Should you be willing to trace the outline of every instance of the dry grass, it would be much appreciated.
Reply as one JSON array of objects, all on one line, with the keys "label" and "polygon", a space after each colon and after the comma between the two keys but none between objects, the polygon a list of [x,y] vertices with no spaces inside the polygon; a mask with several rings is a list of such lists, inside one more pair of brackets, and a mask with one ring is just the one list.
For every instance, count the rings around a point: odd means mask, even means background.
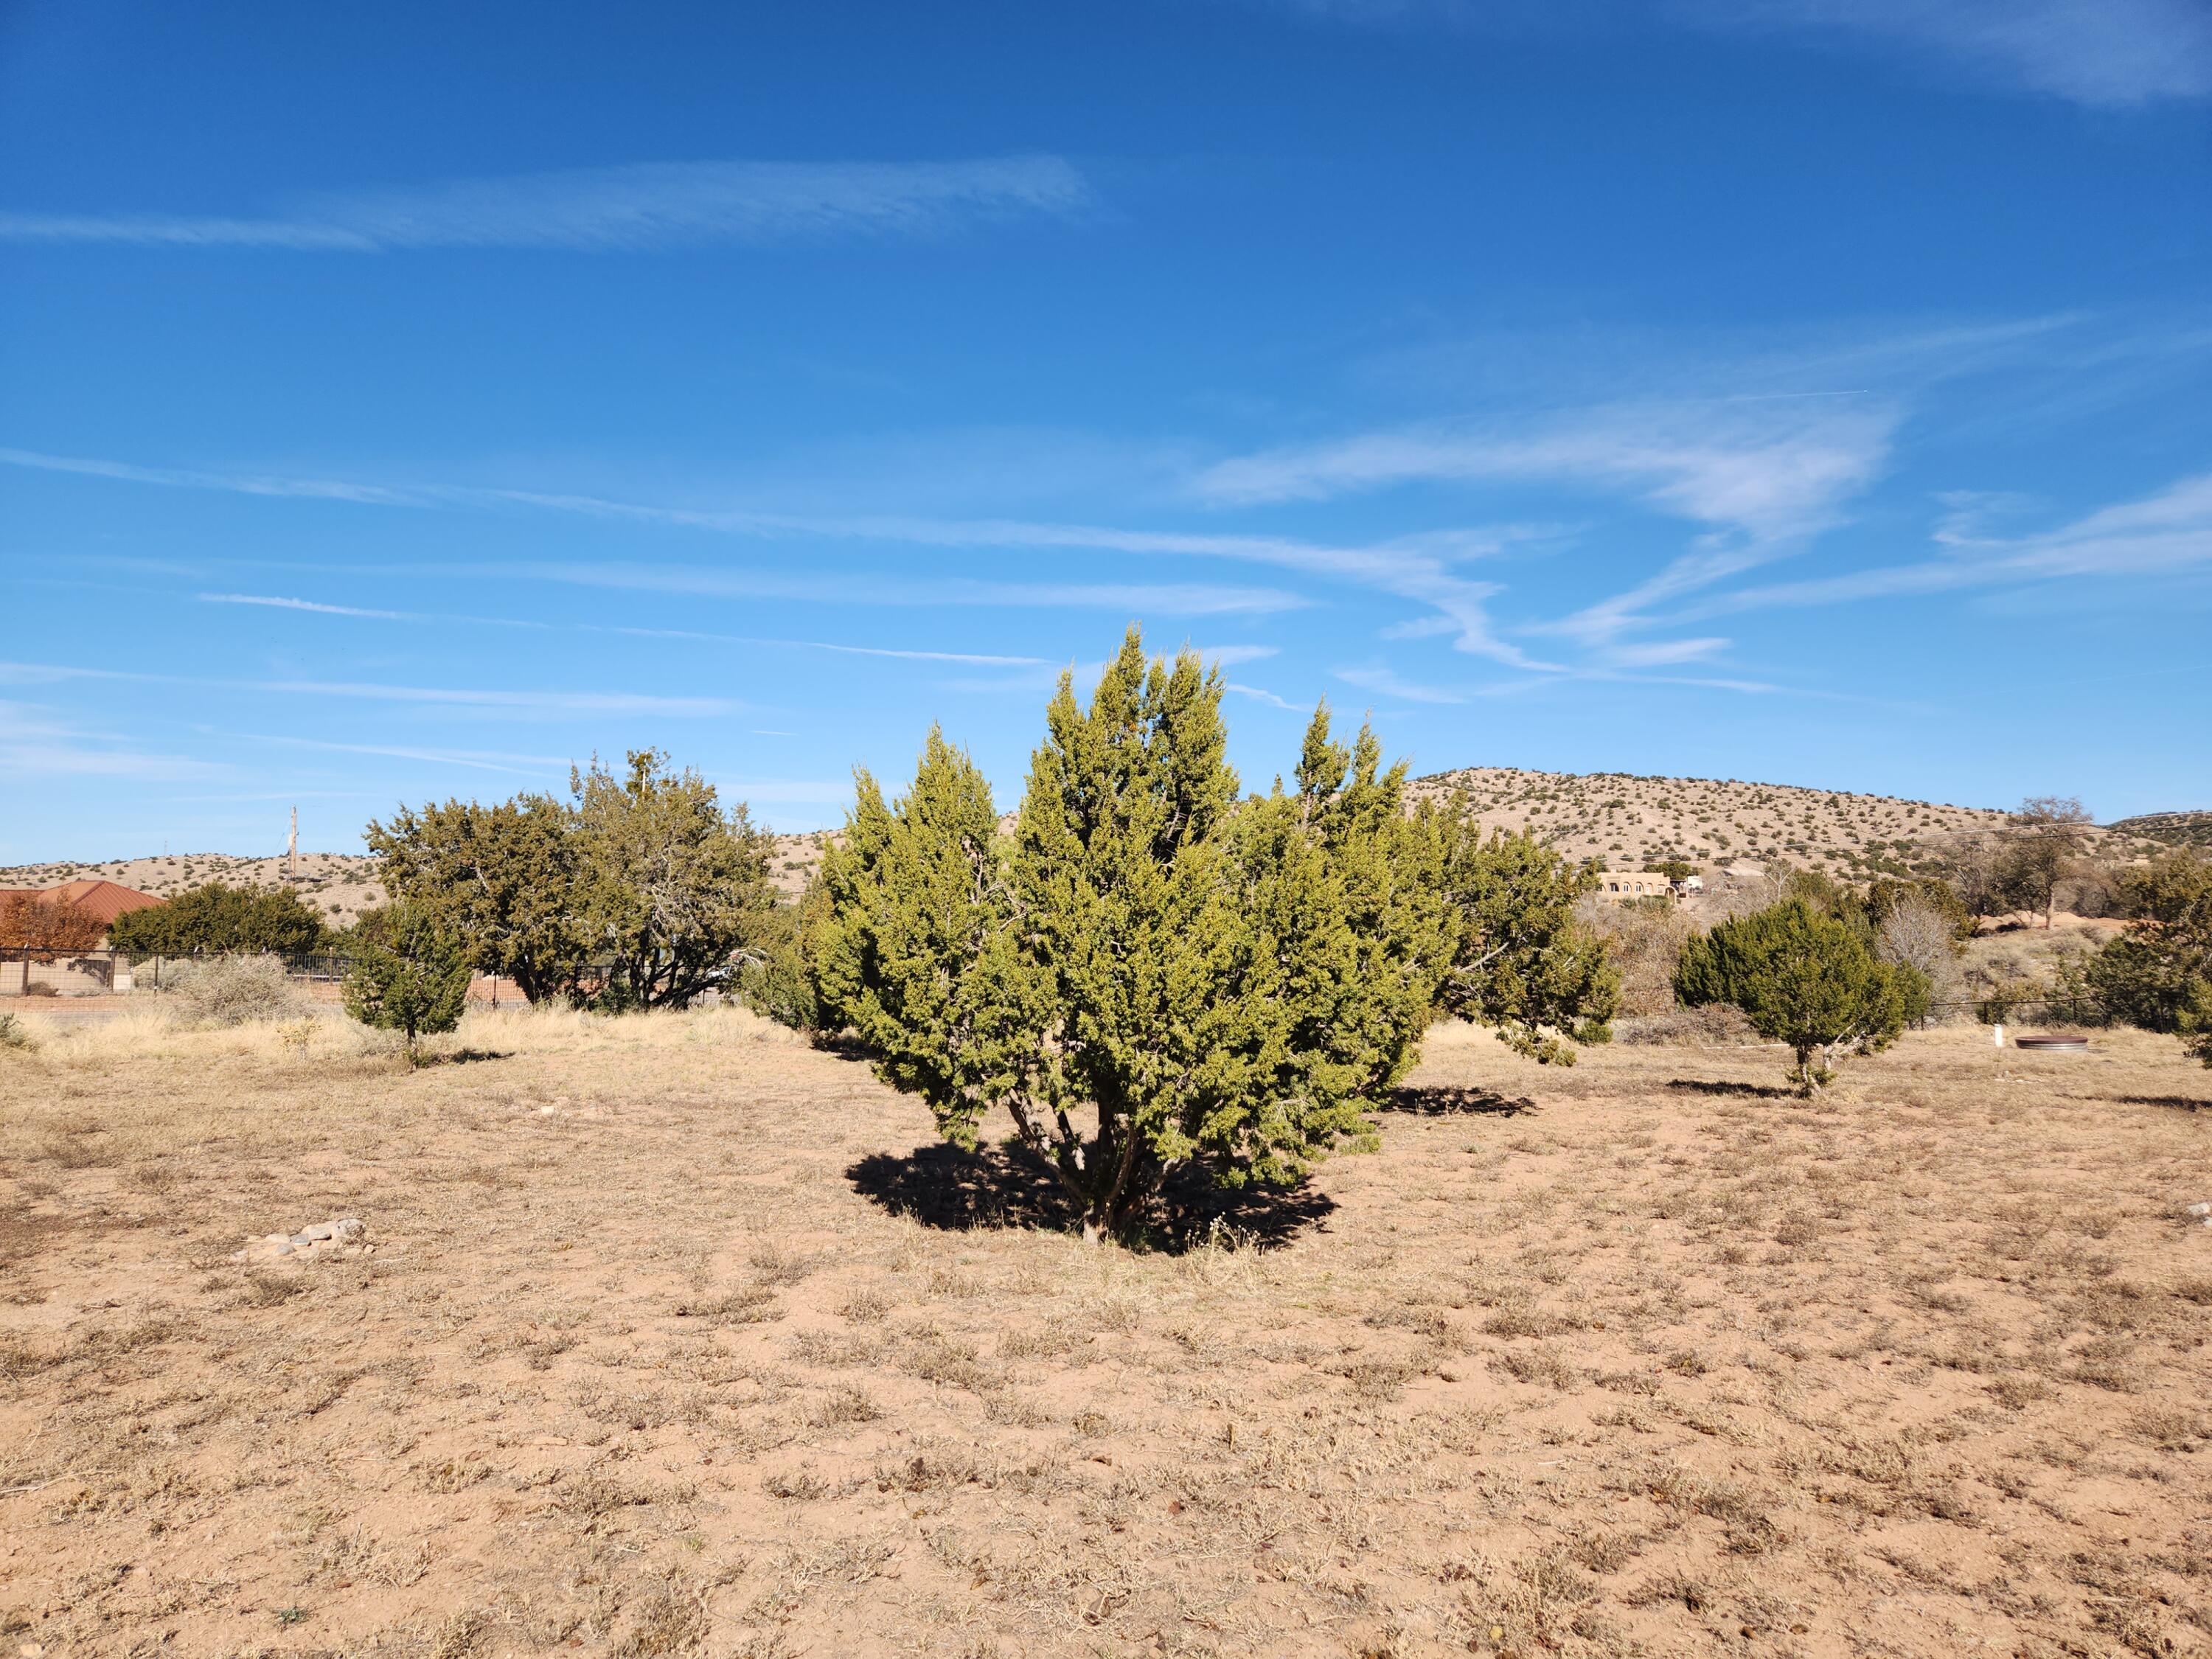
[{"label": "dry grass", "polygon": [[[1378,1155],[1328,1164],[1273,1249],[1244,1242],[1267,1218],[1248,1212],[1177,1254],[1091,1251],[1048,1229],[924,1221],[1034,1212],[1018,1170],[927,1151],[927,1115],[849,1063],[726,1012],[636,1019],[477,1013],[423,1071],[333,1024],[301,1049],[271,1033],[58,1024],[0,1070],[0,1643],[58,1654],[739,1655],[2120,1654],[2212,1651],[2212,1233],[2178,1216],[2212,1186],[2211,1079],[2166,1042],[2116,1034],[2086,1058],[1997,1056],[1971,1032],[1914,1034],[1814,1106],[1780,1095],[1773,1050],[1616,1046],[1543,1073],[1464,1030],[1441,1030]],[[241,1237],[349,1212],[368,1219],[377,1253],[297,1268],[232,1265]]]}]

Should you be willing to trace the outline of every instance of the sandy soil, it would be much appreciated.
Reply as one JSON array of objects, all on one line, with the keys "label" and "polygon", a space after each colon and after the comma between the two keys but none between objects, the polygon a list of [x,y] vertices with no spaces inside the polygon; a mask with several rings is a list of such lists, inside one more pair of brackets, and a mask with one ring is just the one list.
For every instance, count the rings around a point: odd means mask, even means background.
[{"label": "sandy soil", "polygon": [[[474,1016],[440,1063],[414,1073],[334,1022],[301,1051],[264,1033],[173,1035],[137,1016],[56,1033],[0,1076],[0,1654],[741,1655],[2119,1654],[2212,1651],[2212,1235],[2179,1213],[2212,1189],[2211,1078],[2160,1039],[2101,1035],[2087,1057],[1999,1056],[1972,1030],[1914,1035],[1814,1105],[1780,1095],[1775,1050],[1610,1047],[1544,1073],[1462,1028],[1438,1031],[1373,1155],[1332,1161],[1306,1191],[1160,1249],[1091,1251],[1052,1229],[1049,1196],[1019,1167],[936,1146],[925,1115],[857,1065],[726,1011],[615,1021],[531,1012]],[[375,1250],[297,1267],[234,1263],[244,1237],[354,1214]]]}]

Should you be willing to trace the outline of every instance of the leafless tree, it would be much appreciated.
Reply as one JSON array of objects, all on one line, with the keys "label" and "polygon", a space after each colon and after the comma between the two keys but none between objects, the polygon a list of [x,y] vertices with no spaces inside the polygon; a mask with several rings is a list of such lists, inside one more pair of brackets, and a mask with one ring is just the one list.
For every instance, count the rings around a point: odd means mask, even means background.
[{"label": "leafless tree", "polygon": [[1915,969],[1926,977],[1930,986],[1931,1000],[1939,1003],[1957,994],[1960,979],[1958,963],[1959,945],[1951,921],[1925,900],[1908,897],[1896,903],[1882,920],[1876,938],[1877,954],[1886,962]]}]

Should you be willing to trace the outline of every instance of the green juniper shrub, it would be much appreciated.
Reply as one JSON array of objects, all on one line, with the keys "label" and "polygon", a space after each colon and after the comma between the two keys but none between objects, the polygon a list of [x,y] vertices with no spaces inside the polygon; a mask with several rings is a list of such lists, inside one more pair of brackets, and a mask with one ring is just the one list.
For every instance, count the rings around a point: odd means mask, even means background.
[{"label": "green juniper shrub", "polygon": [[2148,1030],[2183,1036],[2191,1053],[2212,1065],[2212,859],[2194,848],[2181,848],[2123,877],[2121,899],[2131,920],[2125,932],[2107,944],[2086,968],[2087,985],[2112,1018]]},{"label": "green juniper shrub", "polygon": [[[364,839],[380,860],[380,878],[388,893],[413,905],[462,944],[475,969],[507,977],[532,1004],[563,996],[576,1000],[593,942],[582,912],[577,842],[570,808],[550,795],[523,795],[492,805],[456,799],[398,811],[388,823],[372,821]],[[373,943],[368,913],[354,932]]]},{"label": "green juniper shrub", "polygon": [[1795,898],[1719,924],[1686,944],[1675,976],[1676,996],[1689,1008],[1724,1003],[1740,1009],[1760,1036],[1790,1045],[1796,1057],[1792,1076],[1809,1095],[1833,1079],[1830,1061],[1844,1050],[1878,1052],[1927,1012],[1928,982],[1916,969],[1878,960],[1858,929]]},{"label": "green juniper shrub", "polygon": [[1450,968],[1438,991],[1441,1011],[1494,1029],[1514,1050],[1544,1063],[1573,1064],[1576,1043],[1604,1042],[1612,1036],[1608,1023],[1619,1009],[1620,980],[1601,939],[1576,919],[1576,902],[1597,886],[1597,869],[1578,870],[1530,832],[1485,834],[1472,820],[1452,818],[1437,826],[1443,847],[1437,878],[1452,908],[1455,935]]},{"label": "green juniper shrub", "polygon": [[748,950],[742,961],[736,987],[739,1000],[754,1012],[802,1033],[821,1030],[823,1018],[811,957],[828,909],[828,896],[817,878],[811,883],[796,902],[774,905],[759,913]]},{"label": "green juniper shrub", "polygon": [[1325,708],[1310,730],[1295,786],[1240,805],[1218,708],[1224,687],[1192,653],[1149,664],[1133,628],[1085,709],[1063,676],[1012,836],[1001,835],[986,780],[965,755],[931,732],[911,790],[891,804],[864,772],[846,836],[822,867],[826,913],[811,951],[825,1023],[849,1029],[871,1052],[884,1080],[927,1100],[947,1139],[972,1146],[986,1114],[1003,1106],[1020,1141],[1055,1172],[1091,1240],[1124,1228],[1171,1171],[1188,1166],[1224,1186],[1290,1184],[1332,1150],[1373,1143],[1366,1112],[1407,1068],[1451,956],[1456,925],[1431,877],[1443,855],[1438,823],[1403,812],[1403,767],[1384,770],[1371,732],[1349,750],[1330,741]]},{"label": "green juniper shrub", "polygon": [[161,903],[131,911],[117,918],[108,929],[109,946],[139,957],[270,952],[302,954],[322,947],[325,936],[325,924],[314,909],[291,890],[233,886],[218,880],[195,886]]},{"label": "green juniper shrub", "polygon": [[456,801],[402,811],[367,831],[387,891],[417,908],[439,931],[456,940],[474,968],[512,978],[531,1001],[588,1001],[611,1010],[684,1006],[708,990],[738,990],[738,980],[775,929],[767,868],[768,837],[755,830],[743,802],[725,811],[714,787],[693,770],[674,771],[660,750],[630,752],[620,775],[598,763],[572,771],[570,801],[530,794],[490,806]]},{"label": "green juniper shrub", "polygon": [[463,1013],[472,969],[462,943],[442,927],[434,915],[401,902],[387,908],[381,942],[363,943],[356,951],[341,991],[347,1013],[367,1026],[402,1032],[410,1061],[418,1057],[420,1036],[454,1030]]}]

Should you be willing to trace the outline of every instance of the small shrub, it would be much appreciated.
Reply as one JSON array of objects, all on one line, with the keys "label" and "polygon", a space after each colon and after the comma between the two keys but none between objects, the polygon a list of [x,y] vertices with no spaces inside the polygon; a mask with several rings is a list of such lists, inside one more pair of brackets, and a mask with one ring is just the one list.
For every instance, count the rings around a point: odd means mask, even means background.
[{"label": "small shrub", "polygon": [[1674,1008],[1666,1012],[1615,1022],[1616,1041],[1632,1046],[1737,1046],[1757,1041],[1757,1034],[1741,1012],[1729,1005],[1714,1005],[1699,1008]]},{"label": "small shrub", "polygon": [[36,1048],[37,1043],[32,1033],[12,1011],[0,1011],[0,1051],[29,1052]]},{"label": "small shrub", "polygon": [[421,1034],[453,1031],[463,1012],[472,971],[456,939],[439,927],[427,913],[410,904],[389,906],[389,944],[371,944],[362,947],[342,989],[347,1012],[363,1024],[402,1032],[410,1060],[416,1057]]},{"label": "small shrub", "polygon": [[1793,1077],[1809,1095],[1832,1079],[1828,1060],[1843,1050],[1879,1051],[1928,1009],[1928,982],[1916,969],[1881,962],[1850,925],[1823,914],[1802,899],[1793,899],[1720,925],[1685,947],[1676,976],[1676,994],[1687,1007],[1728,1004],[1741,1009],[1759,1035],[1790,1044],[1796,1053]]},{"label": "small shrub", "polygon": [[223,956],[193,962],[177,968],[166,991],[182,1020],[201,1027],[228,1028],[295,1017],[301,1012],[303,1000],[287,978],[283,961],[271,956]]}]

